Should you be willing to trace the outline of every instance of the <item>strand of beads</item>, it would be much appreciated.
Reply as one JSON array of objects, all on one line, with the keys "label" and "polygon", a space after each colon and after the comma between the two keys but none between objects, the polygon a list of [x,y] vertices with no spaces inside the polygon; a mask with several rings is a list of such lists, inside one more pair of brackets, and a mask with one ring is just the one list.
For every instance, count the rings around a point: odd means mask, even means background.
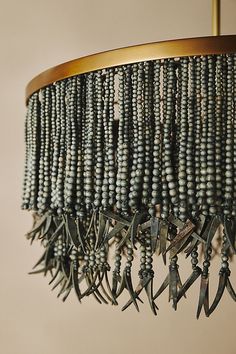
[{"label": "strand of beads", "polygon": [[176,206],[178,200],[177,193],[177,184],[175,178],[173,161],[172,152],[174,149],[175,138],[174,135],[174,124],[173,120],[174,116],[174,110],[176,95],[176,89],[175,64],[173,60],[170,60],[168,64],[167,87],[167,96],[166,115],[163,126],[163,143],[164,163],[165,177],[167,182],[168,188],[168,193],[173,211],[177,213]]},{"label": "strand of beads", "polygon": [[230,275],[229,262],[229,247],[227,239],[225,235],[225,230],[223,233],[222,241],[221,258],[221,265],[220,274],[227,273],[228,277]]},{"label": "strand of beads", "polygon": [[179,218],[184,221],[186,220],[187,216],[187,186],[186,163],[186,158],[187,136],[187,117],[188,113],[187,109],[188,105],[188,68],[189,58],[180,58],[181,72],[181,78],[182,76],[181,85],[181,112],[180,123],[179,159],[178,173],[179,189]]},{"label": "strand of beads", "polygon": [[133,131],[135,135],[137,134],[136,142],[137,140],[137,145],[134,145],[133,156],[133,164],[136,168],[133,174],[133,179],[134,177],[133,183],[130,190],[129,197],[129,205],[133,211],[138,210],[140,203],[140,192],[142,188],[143,179],[144,161],[144,136],[143,129],[144,131],[143,114],[143,63],[137,63],[137,82],[135,81],[136,88],[136,92],[134,91],[135,94],[137,94],[137,101],[136,117],[134,116],[136,119],[134,123],[133,121],[134,127]]},{"label": "strand of beads", "polygon": [[135,191],[136,185],[136,175],[138,160],[138,153],[137,149],[138,143],[138,115],[137,111],[138,99],[138,64],[134,64],[132,67],[132,78],[131,76],[132,84],[132,121],[133,127],[132,125],[133,139],[132,161],[132,163],[130,175],[130,181],[129,202],[129,206],[135,208],[136,206],[135,200],[133,197],[133,192]]},{"label": "strand of beads", "polygon": [[182,73],[180,60],[175,61],[176,71],[176,88],[175,109],[175,115],[174,120],[175,118],[174,127],[174,132],[175,142],[173,154],[173,160],[174,170],[175,176],[177,176],[176,180],[177,182],[177,192],[179,188],[178,181],[179,157],[180,139],[180,127],[181,115],[181,111],[182,83]]},{"label": "strand of beads", "polygon": [[39,97],[41,105],[40,114],[40,151],[39,155],[40,155],[39,160],[39,164],[38,185],[38,192],[37,203],[37,207],[40,213],[44,211],[45,209],[45,204],[43,198],[43,193],[44,173],[44,164],[45,134],[45,91],[40,91],[40,95]]},{"label": "strand of beads", "polygon": [[76,113],[77,109],[76,104],[76,77],[68,79],[67,83],[65,100],[66,98],[66,165],[65,170],[64,193],[64,197],[65,203],[64,207],[66,212],[71,213],[72,211],[72,205],[75,185],[76,167],[76,143],[77,139],[76,130]]},{"label": "strand of beads", "polygon": [[77,157],[78,159],[77,150],[78,141],[77,136],[77,121],[76,117],[77,113],[77,82],[76,77],[75,77],[71,79],[72,81],[72,94],[71,92],[72,97],[69,101],[70,110],[70,114],[71,118],[70,117],[71,125],[71,145],[70,149],[71,153],[71,161],[69,173],[68,197],[67,202],[68,202],[68,206],[70,211],[74,210],[74,199],[76,184],[76,179]]},{"label": "strand of beads", "polygon": [[216,183],[216,202],[215,202],[218,214],[222,214],[222,204],[223,200],[222,189],[223,188],[221,174],[222,174],[221,169],[222,163],[221,159],[222,155],[222,98],[223,94],[221,84],[222,61],[221,54],[216,57],[216,74],[215,85],[216,89],[215,116],[215,165],[216,169],[215,173],[216,173],[215,177]]},{"label": "strand of beads", "polygon": [[35,209],[37,205],[37,201],[36,197],[37,193],[37,158],[38,153],[37,142],[38,114],[38,95],[36,94],[35,93],[34,98],[32,112],[32,130],[30,135],[31,137],[29,142],[31,154],[30,159],[31,163],[30,170],[30,197],[29,208],[33,210],[34,209]]},{"label": "strand of beads", "polygon": [[225,153],[225,176],[224,199],[224,215],[231,215],[232,211],[232,204],[234,187],[233,186],[233,124],[232,124],[234,117],[234,113],[233,90],[233,58],[229,55],[227,58],[227,103],[226,126],[226,130]]},{"label": "strand of beads", "polygon": [[195,93],[194,118],[195,125],[194,130],[194,160],[195,174],[196,196],[196,209],[193,211],[198,211],[201,205],[201,182],[200,178],[201,170],[200,158],[201,154],[201,133],[202,129],[201,110],[201,59],[200,57],[196,57],[195,79],[195,83],[196,87]]},{"label": "strand of beads", "polygon": [[102,193],[103,168],[103,135],[102,126],[103,122],[102,115],[102,71],[98,71],[96,74],[95,78],[96,96],[96,114],[97,122],[96,120],[97,125],[96,126],[96,151],[95,156],[96,154],[95,176],[95,191],[94,204],[97,209],[100,206]]},{"label": "strand of beads", "polygon": [[50,158],[51,152],[50,148],[51,142],[50,143],[51,137],[51,133],[50,135],[51,129],[51,106],[50,91],[51,91],[49,87],[48,86],[45,90],[45,140],[44,161],[43,160],[44,167],[44,172],[43,193],[43,202],[45,205],[45,209],[50,205],[49,201],[50,189]]},{"label": "strand of beads", "polygon": [[114,204],[115,200],[115,157],[114,155],[115,153],[113,127],[115,115],[114,107],[115,89],[115,74],[114,69],[110,69],[108,72],[109,80],[109,99],[108,106],[109,110],[108,121],[108,142],[107,146],[108,146],[107,150],[108,166],[108,181],[109,193],[108,197],[109,197],[108,203],[110,208],[112,208]]},{"label": "strand of beads", "polygon": [[121,179],[121,191],[120,189],[121,197],[121,206],[123,215],[128,215],[128,205],[129,181],[129,169],[130,147],[130,143],[132,143],[128,140],[132,138],[129,136],[130,128],[130,122],[129,124],[131,109],[130,111],[131,94],[130,96],[131,74],[131,69],[130,64],[124,68],[124,84],[123,88],[124,106],[124,115],[123,138],[123,143],[121,155],[121,167],[120,171]]},{"label": "strand of beads", "polygon": [[36,93],[32,102],[31,114],[31,118],[29,120],[28,118],[29,126],[27,129],[28,133],[27,143],[29,167],[28,172],[28,181],[27,185],[28,193],[27,191],[28,199],[28,208],[33,211],[37,206],[37,201],[36,197],[37,193],[37,145],[37,123],[38,97]]},{"label": "strand of beads", "polygon": [[83,76],[78,76],[77,79],[77,92],[76,90],[77,98],[77,111],[76,115],[77,135],[78,140],[77,143],[77,156],[76,179],[76,196],[75,207],[77,216],[80,216],[83,211],[83,156],[83,107],[83,90],[84,92],[83,85],[84,80]]},{"label": "strand of beads", "polygon": [[116,183],[117,205],[117,209],[121,211],[126,214],[128,210],[128,198],[129,178],[128,180],[129,172],[129,143],[128,138],[129,124],[128,120],[129,118],[127,113],[129,109],[129,96],[126,92],[125,87],[127,87],[129,80],[129,68],[121,68],[118,70],[119,80],[119,91],[118,95],[119,103],[119,123],[118,134],[117,157],[117,179]]},{"label": "strand of beads", "polygon": [[[121,266],[122,256],[122,252],[121,248],[117,248],[116,246],[115,251],[115,256],[114,267],[112,273],[112,281],[111,292],[113,296],[113,299],[112,304],[118,304],[116,300],[118,284],[120,279],[121,279]],[[115,245],[117,246],[119,243],[120,239],[120,235],[116,235],[115,240]]]},{"label": "strand of beads", "polygon": [[94,106],[93,97],[93,79],[94,73],[89,73],[86,78],[86,117],[85,115],[86,122],[84,136],[85,141],[84,162],[84,186],[83,184],[84,191],[85,201],[84,199],[86,210],[90,210],[93,199],[93,157],[94,153],[93,149],[94,129],[94,109],[93,104]]},{"label": "strand of beads", "polygon": [[56,99],[58,103],[57,106],[57,118],[60,117],[60,124],[61,122],[59,140],[60,144],[59,153],[56,182],[57,194],[57,200],[56,198],[57,204],[57,212],[60,216],[63,212],[64,202],[64,196],[63,192],[64,188],[63,189],[64,183],[64,178],[65,156],[65,129],[66,131],[65,122],[65,99],[64,101],[65,95],[65,81],[62,81],[58,83],[58,90],[56,90]]},{"label": "strand of beads", "polygon": [[[236,120],[234,115],[233,122],[233,138],[234,142],[233,147],[233,152],[234,170],[233,182],[234,186],[233,203],[233,215],[236,216],[236,177],[236,138]],[[236,93],[236,56],[234,53],[233,58],[233,71],[234,89],[234,97]]]},{"label": "strand of beads", "polygon": [[[166,143],[169,144],[168,135],[169,137],[169,122],[167,121],[168,124],[166,126],[166,119],[168,118],[167,111],[167,93],[168,71],[168,60],[166,59],[163,63],[162,69],[163,85],[163,94],[162,98],[163,102],[162,107],[162,117],[161,115],[163,129],[162,142],[162,159],[164,167],[166,165],[165,164],[168,160],[168,153],[166,156],[166,148],[169,147],[165,145],[165,140],[166,138]],[[161,200],[161,216],[163,219],[167,219],[169,215],[169,201],[168,184],[166,178],[166,172],[164,168],[162,168],[161,175],[162,191]]]},{"label": "strand of beads", "polygon": [[[50,209],[53,210],[54,208],[53,202],[54,198],[55,189],[54,168],[53,170],[54,157],[54,153],[58,154],[58,140],[57,142],[57,146],[56,146],[57,132],[57,128],[56,107],[56,98],[55,85],[54,83],[51,87],[50,92],[50,103],[51,115],[50,122],[51,126],[50,137],[50,185],[50,194],[49,198],[50,204]],[[57,148],[57,150],[55,153],[54,149],[55,145]]]},{"label": "strand of beads", "polygon": [[103,172],[102,193],[102,198],[101,203],[104,209],[107,209],[108,205],[109,195],[109,187],[108,183],[109,177],[109,169],[108,150],[108,146],[109,142],[108,141],[109,137],[108,134],[109,134],[108,130],[109,108],[109,76],[108,72],[104,72],[104,83],[103,87],[104,93],[104,98],[103,115],[102,119],[103,123],[104,139],[104,157]]},{"label": "strand of beads", "polygon": [[132,264],[133,258],[134,260],[133,253],[134,253],[131,245],[127,247],[127,256],[125,264],[125,268],[127,275],[131,277],[131,272]]},{"label": "strand of beads", "polygon": [[29,165],[29,148],[30,150],[29,143],[29,138],[28,140],[29,133],[28,131],[29,119],[32,115],[31,111],[33,102],[32,96],[29,102],[25,120],[24,127],[24,137],[25,149],[24,168],[24,173],[22,189],[22,203],[21,208],[24,209],[28,209],[28,201],[30,196],[28,196],[28,185]]},{"label": "strand of beads", "polygon": [[59,83],[55,83],[55,131],[56,129],[55,136],[53,150],[52,164],[51,171],[51,209],[53,210],[57,208],[58,206],[58,198],[57,179],[59,163],[60,147],[61,126],[60,105],[61,98],[60,95],[60,85]]},{"label": "strand of beads", "polygon": [[215,201],[216,193],[215,189],[216,185],[215,175],[216,177],[215,158],[215,114],[215,80],[215,59],[212,55],[207,57],[208,71],[207,98],[207,115],[208,123],[207,134],[206,159],[207,163],[206,174],[206,200],[209,210],[209,215],[214,215],[216,212]]},{"label": "strand of beads", "polygon": [[148,62],[144,62],[144,169],[142,189],[142,195],[141,200],[143,205],[147,206],[150,201],[150,194],[151,172],[152,168],[151,159],[153,144],[152,145],[153,140],[152,131],[153,125],[152,92],[152,88],[150,83],[153,81],[153,74],[152,63]]},{"label": "strand of beads", "polygon": [[207,75],[208,77],[207,68],[207,61],[206,57],[201,57],[201,93],[202,103],[201,107],[202,117],[202,131],[201,140],[200,163],[200,186],[199,195],[200,199],[201,211],[204,215],[208,215],[208,207],[206,203],[206,186],[207,180],[206,182],[207,164],[207,135],[208,125],[207,92]]},{"label": "strand of beads", "polygon": [[154,62],[154,75],[153,82],[154,80],[153,86],[154,84],[153,96],[154,108],[153,106],[154,114],[154,133],[153,156],[153,162],[152,181],[151,191],[152,190],[151,208],[149,211],[150,215],[153,216],[155,215],[155,205],[160,204],[161,188],[161,165],[162,143],[161,145],[162,137],[161,112],[160,81],[160,77],[161,65],[159,60]]},{"label": "strand of beads", "polygon": [[117,168],[116,189],[116,206],[119,212],[121,209],[122,202],[121,197],[121,183],[123,183],[121,177],[122,152],[123,142],[124,110],[124,75],[123,68],[118,68],[118,76],[119,80],[118,85],[118,94],[119,116],[118,134],[117,151]]},{"label": "strand of beads", "polygon": [[153,260],[153,256],[151,242],[150,235],[146,235],[150,237],[146,237],[145,242],[146,246],[145,259],[145,268],[148,273],[149,276],[154,277],[153,264],[152,266]]},{"label": "strand of beads", "polygon": [[221,138],[221,171],[222,193],[222,198],[221,213],[224,214],[225,200],[225,185],[226,163],[226,145],[225,140],[226,142],[227,122],[227,63],[226,56],[222,55],[221,79],[222,104],[221,115],[221,133],[222,131]]},{"label": "strand of beads", "polygon": [[194,132],[195,125],[194,120],[195,122],[195,108],[196,86],[195,81],[196,83],[195,70],[195,59],[191,57],[190,61],[189,76],[189,89],[188,112],[188,116],[187,120],[188,128],[187,140],[186,149],[186,162],[187,184],[188,210],[190,216],[195,212],[196,214],[196,188],[195,181],[196,177],[195,176],[194,159],[195,151],[194,147],[195,131]]},{"label": "strand of beads", "polygon": [[178,94],[178,67],[175,60],[173,59],[170,64],[173,68],[171,69],[170,82],[170,86],[172,86],[171,95],[172,95],[171,102],[172,100],[171,108],[172,106],[171,127],[172,153],[171,162],[173,172],[174,177],[170,186],[168,185],[171,202],[171,207],[174,214],[178,215],[178,202],[179,198],[178,193],[178,181],[177,177],[178,165],[179,157],[178,159],[179,149],[179,130],[180,132],[178,121],[176,118],[177,114],[177,103],[176,105]]},{"label": "strand of beads", "polygon": [[31,177],[30,179],[31,161],[31,155],[32,143],[30,139],[31,139],[32,133],[30,132],[32,128],[32,126],[31,117],[32,119],[34,114],[33,112],[33,108],[35,104],[35,100],[38,94],[34,94],[30,99],[29,101],[28,108],[26,115],[25,124],[25,138],[24,136],[25,144],[25,159],[24,174],[23,187],[22,204],[22,208],[24,209],[28,209],[29,207],[30,193],[30,183]]}]

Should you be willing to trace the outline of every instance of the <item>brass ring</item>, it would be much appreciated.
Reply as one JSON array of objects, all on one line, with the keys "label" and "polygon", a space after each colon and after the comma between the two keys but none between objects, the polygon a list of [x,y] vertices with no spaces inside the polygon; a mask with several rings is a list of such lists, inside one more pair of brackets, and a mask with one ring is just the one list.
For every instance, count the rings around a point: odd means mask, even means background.
[{"label": "brass ring", "polygon": [[26,88],[26,103],[33,93],[46,86],[60,80],[77,75],[110,67],[116,67],[122,65],[158,59],[175,58],[188,56],[220,54],[227,54],[236,53],[236,35],[227,35],[223,36],[216,36],[171,40],[137,45],[111,50],[78,58],[53,67],[41,73],[32,79],[28,84]]}]

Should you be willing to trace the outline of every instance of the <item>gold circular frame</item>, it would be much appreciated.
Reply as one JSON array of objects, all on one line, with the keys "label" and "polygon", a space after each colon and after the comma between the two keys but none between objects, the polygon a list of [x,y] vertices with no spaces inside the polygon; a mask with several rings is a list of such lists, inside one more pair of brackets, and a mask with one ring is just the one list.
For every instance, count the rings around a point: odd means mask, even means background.
[{"label": "gold circular frame", "polygon": [[163,41],[131,46],[107,51],[78,58],[53,67],[41,73],[32,79],[28,84],[26,88],[26,103],[32,94],[42,88],[52,83],[66,78],[85,73],[111,67],[116,67],[122,65],[158,59],[175,58],[188,56],[236,53],[236,35],[227,35],[223,36],[216,36],[182,39]]}]

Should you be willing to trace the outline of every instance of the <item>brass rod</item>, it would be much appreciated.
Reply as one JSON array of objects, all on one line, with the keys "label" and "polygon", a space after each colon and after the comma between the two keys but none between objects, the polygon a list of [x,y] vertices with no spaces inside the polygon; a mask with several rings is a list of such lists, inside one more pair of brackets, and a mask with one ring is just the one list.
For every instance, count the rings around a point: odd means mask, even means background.
[{"label": "brass rod", "polygon": [[219,36],[220,34],[220,0],[212,0],[212,35],[215,36]]}]

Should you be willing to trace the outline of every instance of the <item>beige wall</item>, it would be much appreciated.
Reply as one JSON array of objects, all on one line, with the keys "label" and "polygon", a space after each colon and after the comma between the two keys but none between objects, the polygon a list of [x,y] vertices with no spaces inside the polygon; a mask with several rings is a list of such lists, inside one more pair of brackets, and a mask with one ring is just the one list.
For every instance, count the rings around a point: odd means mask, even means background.
[{"label": "beige wall", "polygon": [[[56,298],[56,293],[51,293],[46,280],[40,276],[29,276],[27,273],[42,251],[38,245],[31,247],[23,236],[31,225],[31,215],[20,210],[20,203],[24,156],[24,147],[23,134],[25,109],[24,104],[24,86],[33,76],[48,67],[67,60],[87,54],[107,49],[151,41],[174,38],[211,35],[210,0],[120,0],[116,1],[112,0],[37,0],[0,0],[0,81],[1,85],[0,102],[1,115],[0,144],[1,166],[0,198],[1,202],[0,225],[1,229],[0,252],[0,354],[7,354],[109,354],[147,353],[184,354],[235,354],[235,328],[236,307],[226,293],[219,309],[208,319],[195,320],[198,284],[189,292],[188,299],[179,305],[179,310],[175,313],[167,302],[166,292],[159,300],[160,310],[157,317],[153,316],[147,306],[143,306],[140,314],[130,309],[123,313],[117,308],[99,305],[93,301],[87,301],[82,306],[77,303],[75,297],[71,296],[65,304]],[[236,0],[222,0],[222,34],[231,34],[236,32]],[[164,277],[165,271],[159,270],[160,280]],[[235,278],[236,267],[234,263],[233,269]]]}]

